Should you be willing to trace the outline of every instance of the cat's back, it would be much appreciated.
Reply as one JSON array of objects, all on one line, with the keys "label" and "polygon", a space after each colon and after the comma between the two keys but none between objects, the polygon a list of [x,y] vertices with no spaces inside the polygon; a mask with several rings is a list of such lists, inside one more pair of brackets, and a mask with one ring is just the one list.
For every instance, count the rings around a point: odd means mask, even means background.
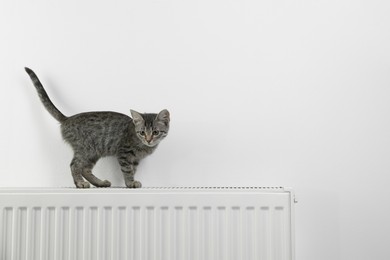
[{"label": "cat's back", "polygon": [[106,136],[118,136],[123,132],[128,130],[131,125],[132,119],[128,116],[120,113],[114,112],[88,112],[84,113],[77,114],[68,118],[61,124],[61,128],[64,140],[70,141],[75,138],[101,137]]},{"label": "cat's back", "polygon": [[99,111],[97,112],[90,112],[80,113],[72,116],[67,119],[62,125],[66,125],[81,124],[86,126],[90,125],[103,124],[110,124],[122,122],[131,122],[132,119],[128,116],[124,114],[116,112],[106,111]]}]

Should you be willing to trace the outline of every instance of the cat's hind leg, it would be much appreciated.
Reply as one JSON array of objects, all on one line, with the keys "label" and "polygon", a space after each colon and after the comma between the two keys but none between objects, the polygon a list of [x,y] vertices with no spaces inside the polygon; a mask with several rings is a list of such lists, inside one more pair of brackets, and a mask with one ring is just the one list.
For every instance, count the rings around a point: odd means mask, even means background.
[{"label": "cat's hind leg", "polygon": [[77,188],[88,188],[90,187],[90,183],[84,180],[83,176],[82,178],[82,173],[83,169],[80,164],[78,159],[75,157],[74,157],[71,162],[70,166],[73,179],[75,184]]},{"label": "cat's hind leg", "polygon": [[[83,159],[82,157],[75,157],[73,160],[75,166],[75,172],[83,177],[93,185],[97,187],[109,187],[112,185],[111,184],[108,180],[104,180],[104,181],[98,178],[94,175],[92,174],[92,170],[97,160],[93,160],[95,161]],[[89,187],[89,183],[87,181],[88,187],[84,187],[82,182],[78,184],[82,186],[79,188],[87,188]],[[72,170],[72,173],[75,179],[75,177],[75,176]],[[79,187],[76,182],[76,180],[75,180],[76,186]],[[81,176],[77,175],[77,179]]]},{"label": "cat's hind leg", "polygon": [[92,184],[97,187],[109,187],[111,186],[111,182],[107,180],[102,180],[98,178],[94,175],[92,173],[92,168],[84,168],[82,175],[82,176],[86,179]]}]

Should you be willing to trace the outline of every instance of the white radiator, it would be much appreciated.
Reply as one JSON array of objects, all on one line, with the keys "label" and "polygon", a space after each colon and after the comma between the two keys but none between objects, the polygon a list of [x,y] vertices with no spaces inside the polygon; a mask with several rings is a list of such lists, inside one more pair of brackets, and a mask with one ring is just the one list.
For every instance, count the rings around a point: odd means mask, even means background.
[{"label": "white radiator", "polygon": [[294,260],[294,219],[293,210],[294,196],[291,190],[282,188],[170,188],[114,189],[23,189],[0,189],[0,260],[122,260],[273,260]]}]

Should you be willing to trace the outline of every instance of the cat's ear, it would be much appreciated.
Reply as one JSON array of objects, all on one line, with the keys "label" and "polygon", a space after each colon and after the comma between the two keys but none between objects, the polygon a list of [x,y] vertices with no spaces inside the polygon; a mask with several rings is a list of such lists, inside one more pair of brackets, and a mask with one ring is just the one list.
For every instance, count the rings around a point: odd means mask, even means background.
[{"label": "cat's ear", "polygon": [[144,123],[144,120],[141,114],[133,110],[130,110],[133,120],[134,124],[137,125]]},{"label": "cat's ear", "polygon": [[167,124],[170,122],[170,114],[168,110],[165,109],[163,110],[157,115],[156,119],[163,122]]}]

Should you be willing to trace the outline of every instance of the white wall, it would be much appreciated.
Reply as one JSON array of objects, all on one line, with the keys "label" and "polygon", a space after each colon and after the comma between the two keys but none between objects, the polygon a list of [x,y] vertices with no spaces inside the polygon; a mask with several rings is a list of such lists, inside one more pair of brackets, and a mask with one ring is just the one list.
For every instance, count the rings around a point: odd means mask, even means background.
[{"label": "white wall", "polygon": [[[61,139],[57,123],[43,108],[23,67],[29,66],[36,71],[55,104],[67,115],[94,110],[111,110],[128,113],[129,108],[151,113],[167,107],[171,112],[172,119],[170,135],[153,155],[144,161],[136,177],[146,186],[292,186],[296,191],[300,203],[296,206],[297,260],[390,259],[390,192],[388,188],[390,163],[390,2],[377,0],[285,1],[275,0],[119,1],[95,1],[3,0],[0,9],[0,101],[1,115],[0,186],[73,186],[69,165],[72,151]],[[108,158],[99,162],[95,170],[97,176],[109,179],[117,186],[124,186],[120,171],[114,159]]]}]

